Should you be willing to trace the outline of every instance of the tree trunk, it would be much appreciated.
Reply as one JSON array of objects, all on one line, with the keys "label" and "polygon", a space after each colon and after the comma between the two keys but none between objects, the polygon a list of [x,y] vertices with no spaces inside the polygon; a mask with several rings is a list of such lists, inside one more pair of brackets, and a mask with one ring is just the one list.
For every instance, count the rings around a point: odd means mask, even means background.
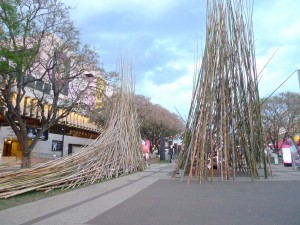
[{"label": "tree trunk", "polygon": [[23,152],[23,156],[21,164],[21,169],[28,168],[32,167],[31,166],[31,162],[30,153],[29,150],[25,155]]},{"label": "tree trunk", "polygon": [[21,168],[30,168],[31,166],[31,160],[30,156],[31,152],[29,148],[28,147],[28,140],[26,131],[25,130],[25,135],[23,134],[19,135],[22,136],[17,139],[19,139],[19,143],[20,149],[22,153],[23,156],[21,164]]}]

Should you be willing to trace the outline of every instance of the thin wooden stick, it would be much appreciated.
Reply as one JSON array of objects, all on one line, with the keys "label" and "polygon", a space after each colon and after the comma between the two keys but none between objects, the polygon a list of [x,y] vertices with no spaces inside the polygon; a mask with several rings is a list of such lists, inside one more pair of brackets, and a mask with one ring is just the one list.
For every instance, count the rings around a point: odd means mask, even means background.
[{"label": "thin wooden stick", "polygon": [[231,175],[235,180],[237,167],[239,172],[247,173],[253,179],[259,178],[257,168],[264,157],[264,137],[260,115],[257,72],[256,70],[252,18],[253,5],[251,0],[237,0],[231,1],[214,0],[207,1],[206,36],[206,44],[200,67],[195,65],[197,77],[193,92],[193,96],[184,136],[184,150],[180,155],[175,171],[182,168],[189,174],[188,183],[192,178],[193,167],[197,168],[195,175],[200,183],[207,177],[206,171],[208,152],[210,153],[211,167],[211,180],[213,180],[213,157],[217,157],[217,164],[221,180],[229,180]]},{"label": "thin wooden stick", "polygon": [[31,191],[36,190],[41,190],[48,191],[59,188],[64,189],[74,188],[86,184],[91,184],[116,177],[132,173],[144,169],[145,164],[142,156],[141,139],[136,108],[134,104],[134,90],[131,72],[131,66],[125,64],[123,60],[119,60],[119,68],[121,79],[118,99],[115,103],[111,113],[110,118],[105,130],[100,135],[100,136],[89,145],[82,148],[81,151],[65,157],[45,163],[37,167],[29,169],[23,169],[16,172],[9,172],[0,174],[0,198],[7,198]]}]

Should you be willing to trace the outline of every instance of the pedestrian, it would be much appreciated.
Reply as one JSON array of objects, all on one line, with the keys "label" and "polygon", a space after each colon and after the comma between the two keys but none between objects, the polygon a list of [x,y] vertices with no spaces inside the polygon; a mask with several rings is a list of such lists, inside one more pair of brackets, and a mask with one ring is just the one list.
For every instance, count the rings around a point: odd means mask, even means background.
[{"label": "pedestrian", "polygon": [[172,163],[173,150],[173,146],[171,146],[169,150],[170,158],[170,163]]}]

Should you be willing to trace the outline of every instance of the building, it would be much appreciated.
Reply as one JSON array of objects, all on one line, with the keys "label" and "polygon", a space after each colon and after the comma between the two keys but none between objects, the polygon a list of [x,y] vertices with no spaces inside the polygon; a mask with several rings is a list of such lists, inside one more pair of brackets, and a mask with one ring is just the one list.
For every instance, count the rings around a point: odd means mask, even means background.
[{"label": "building", "polygon": [[[63,88],[59,95],[59,99],[67,105],[73,103],[94,107],[101,102],[97,94],[97,80],[101,79],[100,72],[87,70],[75,79],[69,79],[71,75],[65,72],[67,67],[72,67],[68,61],[68,52],[62,53],[48,47],[47,41],[45,47],[48,53],[53,50],[54,57],[46,57],[52,54],[42,54],[42,59],[46,61],[49,65],[56,60],[57,66],[48,72],[49,74],[45,77],[40,65],[33,73],[23,75],[24,79],[29,82],[24,89],[24,96],[22,96],[20,104],[20,112],[22,119],[26,123],[27,135],[29,139],[29,145],[41,126],[41,118],[51,110],[54,90],[55,89],[53,80],[55,80],[57,86]],[[86,116],[86,111],[77,107],[72,110],[68,116],[61,119],[46,132],[42,136],[31,152],[31,157],[48,158],[52,158],[54,155],[61,156],[73,153],[80,150],[82,146],[89,144],[100,135],[101,129]],[[0,102],[0,158],[7,157],[11,157],[22,158],[18,140],[5,118],[7,111],[6,105]],[[10,100],[15,106],[17,95],[17,90],[11,90],[14,92]],[[3,76],[0,76],[0,88],[6,81]],[[64,114],[64,109],[59,107],[58,116]],[[90,87],[84,95],[78,94],[84,91],[88,84]],[[2,58],[1,63],[5,63],[9,64],[11,63]],[[63,70],[64,74],[60,72],[59,66],[64,66]],[[43,113],[41,107],[37,105],[42,104]],[[81,97],[77,99],[76,95]]]},{"label": "building", "polygon": [[[76,152],[83,146],[91,143],[92,140],[97,138],[101,131],[101,129],[94,123],[90,122],[88,117],[81,114],[78,112],[74,111],[64,118],[57,124],[51,127],[41,138],[34,148],[31,155],[34,157],[45,158],[52,158],[54,153],[58,156],[70,154]],[[5,106],[0,106],[0,157],[14,157],[21,158],[22,156],[18,143],[18,141],[12,129],[8,124],[4,117],[6,110]],[[35,104],[35,99],[31,94],[31,92],[26,92],[28,93],[24,98],[21,109],[23,120],[26,121],[26,126],[29,138],[34,138],[39,128],[40,120],[41,116]],[[38,87],[48,88],[46,83],[42,85],[36,84],[32,88],[40,88]],[[51,103],[44,108],[51,108]],[[91,74],[87,75],[91,77]]]}]

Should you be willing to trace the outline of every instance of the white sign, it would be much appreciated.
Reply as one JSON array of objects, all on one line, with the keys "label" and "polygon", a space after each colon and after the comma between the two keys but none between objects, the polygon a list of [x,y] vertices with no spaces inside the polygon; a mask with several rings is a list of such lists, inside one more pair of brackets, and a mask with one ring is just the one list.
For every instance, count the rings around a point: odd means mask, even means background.
[{"label": "white sign", "polygon": [[283,134],[286,133],[286,129],[283,127],[282,126],[279,130],[279,134]]},{"label": "white sign", "polygon": [[16,137],[15,133],[14,132],[11,127],[3,127],[2,126],[4,135],[2,136],[9,137]]}]

